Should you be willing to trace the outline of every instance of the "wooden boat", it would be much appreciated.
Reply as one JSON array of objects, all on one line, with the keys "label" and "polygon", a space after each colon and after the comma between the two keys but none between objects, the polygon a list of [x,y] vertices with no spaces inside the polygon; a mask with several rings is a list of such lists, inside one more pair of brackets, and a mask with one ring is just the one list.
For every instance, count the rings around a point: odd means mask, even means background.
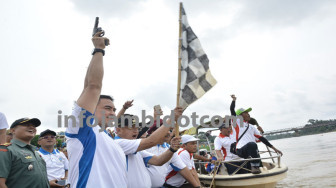
[{"label": "wooden boat", "polygon": [[[263,167],[260,167],[261,173],[259,174],[254,174],[250,173],[244,174],[234,174],[230,175],[226,174],[222,175],[223,174],[218,174],[214,175],[215,171],[209,174],[203,174],[199,173],[198,175],[201,182],[205,187],[209,187],[242,188],[274,188],[278,182],[285,178],[287,174],[288,168],[286,165],[280,163],[280,155],[269,157],[264,157],[260,158],[262,161]],[[272,162],[264,162],[263,160],[270,159],[278,158],[278,163]],[[252,159],[245,159],[241,160],[235,160],[235,162],[240,161],[247,161]],[[220,165],[216,165],[217,168]]]},{"label": "wooden boat", "polygon": [[[221,162],[215,165],[213,172],[209,173],[204,170],[204,164],[205,166],[206,162],[195,162],[195,165],[202,169],[198,169],[198,175],[202,185],[205,187],[213,187],[220,188],[218,187],[227,188],[275,188],[277,183],[287,177],[288,168],[285,164],[281,163],[281,155],[271,151],[266,147],[268,151],[259,151],[261,158],[259,158],[262,162],[262,167],[260,167],[261,173],[259,174],[245,173],[247,174],[236,174],[237,171],[242,168],[250,172],[250,170],[242,167],[249,161],[256,159],[244,159],[229,161]],[[232,162],[240,162],[244,163],[232,174],[230,176],[227,172],[223,174],[217,174],[215,171],[221,163],[224,166],[224,162],[225,163],[229,163]],[[191,134],[198,136],[198,130],[203,128],[199,126],[200,127],[195,127],[188,130]],[[211,149],[208,138],[207,139],[211,151]],[[222,168],[226,171],[225,167]],[[215,128],[211,131],[216,130]]]}]

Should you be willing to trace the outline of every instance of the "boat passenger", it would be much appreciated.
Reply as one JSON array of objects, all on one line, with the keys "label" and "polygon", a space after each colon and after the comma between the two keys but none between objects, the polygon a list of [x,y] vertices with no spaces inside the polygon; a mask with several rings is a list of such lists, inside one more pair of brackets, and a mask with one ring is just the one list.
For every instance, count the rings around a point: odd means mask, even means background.
[{"label": "boat passenger", "polygon": [[[118,121],[118,127],[116,128],[116,132],[115,141],[120,145],[124,152],[126,156],[127,164],[127,171],[128,181],[127,186],[130,188],[148,188],[152,186],[152,185],[149,173],[146,168],[149,164],[159,166],[163,165],[170,160],[173,155],[178,149],[180,145],[180,138],[175,138],[172,140],[172,144],[169,149],[157,156],[144,150],[155,146],[163,141],[165,136],[168,132],[170,127],[162,126],[152,134],[148,137],[143,139],[136,139],[138,135],[139,131],[139,127],[136,126],[136,121],[132,114],[124,114]],[[174,111],[176,119],[182,115],[182,108],[176,107]],[[170,121],[175,121],[169,119],[167,123],[170,124]]]},{"label": "boat passenger", "polygon": [[[241,108],[236,111],[237,116],[238,115],[242,115],[244,122],[242,122],[242,126],[241,128],[241,123],[239,119],[237,119],[237,124],[235,128],[236,135],[236,139],[240,139],[236,144],[236,152],[238,156],[246,159],[249,158],[260,158],[259,152],[258,151],[258,147],[256,143],[256,139],[254,138],[257,138],[267,146],[271,148],[277,153],[281,154],[282,156],[282,152],[269,143],[269,142],[266,138],[262,136],[258,130],[253,126],[250,126],[249,122],[250,118],[249,112],[253,109],[251,108],[245,109]],[[261,173],[260,169],[259,168],[261,164],[261,160],[255,160],[250,162],[251,166],[252,173],[257,174]]]},{"label": "boat passenger", "polygon": [[[189,183],[195,187],[201,186],[195,180],[187,166],[185,165],[177,154],[178,153],[174,153],[173,157],[167,162],[163,165],[162,166],[148,165],[149,167],[147,168],[149,172],[150,178],[151,176],[152,187],[157,188],[161,187],[164,185],[166,176],[169,172],[168,170],[168,166],[171,166],[175,171],[180,173]],[[170,143],[171,138],[173,134],[172,132],[168,132],[165,137],[165,138],[162,142],[155,146],[146,150],[147,151],[155,155],[159,155],[163,153],[168,150],[170,146],[168,143]],[[151,128],[151,135],[156,129],[157,127],[155,123]],[[162,125],[162,120],[160,120],[161,122],[160,124]]]},{"label": "boat passenger", "polygon": [[[200,140],[190,135],[184,135],[181,137],[182,141],[182,148],[179,149],[177,153],[180,158],[181,158],[183,162],[188,168],[196,181],[197,181],[199,185],[200,183],[197,172],[196,171],[194,161],[193,154],[197,152],[197,141]],[[180,187],[185,183],[186,179],[179,172],[175,171],[173,167],[169,166],[168,169],[168,175],[166,176],[166,180],[164,185],[163,187],[167,188],[171,188]]]},{"label": "boat passenger", "polygon": [[[237,160],[241,159],[240,157],[230,152],[230,148],[232,143],[236,142],[236,136],[233,130],[231,125],[227,128],[224,123],[219,127],[220,132],[219,136],[216,137],[214,141],[214,145],[216,153],[218,160],[222,161],[226,161]],[[239,168],[235,166],[241,166],[243,162],[229,162],[231,163],[226,163],[224,164],[227,170],[227,173],[231,175],[233,173]],[[240,169],[237,173],[238,174],[242,174],[247,173],[249,172],[243,169]],[[222,171],[226,170],[224,168],[220,168],[221,172],[219,173],[224,174],[226,174]],[[247,168],[246,164],[243,168]]]}]

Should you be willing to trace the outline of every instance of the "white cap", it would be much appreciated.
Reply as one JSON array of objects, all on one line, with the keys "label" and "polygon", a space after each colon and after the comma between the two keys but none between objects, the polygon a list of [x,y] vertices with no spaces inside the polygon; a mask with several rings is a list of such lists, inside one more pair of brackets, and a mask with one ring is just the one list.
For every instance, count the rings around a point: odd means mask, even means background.
[{"label": "white cap", "polygon": [[182,144],[183,144],[194,141],[196,141],[200,140],[190,135],[182,135],[181,138]]}]

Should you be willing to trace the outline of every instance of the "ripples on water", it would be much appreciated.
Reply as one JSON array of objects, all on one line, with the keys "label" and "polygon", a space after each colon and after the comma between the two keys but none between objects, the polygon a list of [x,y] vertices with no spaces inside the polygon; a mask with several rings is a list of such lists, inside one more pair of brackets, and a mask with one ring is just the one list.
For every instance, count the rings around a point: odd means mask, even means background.
[{"label": "ripples on water", "polygon": [[[275,140],[270,141],[274,146],[283,152],[282,162],[288,166],[287,178],[279,182],[276,187],[279,188],[296,187],[300,188],[311,187],[313,188],[336,187],[336,132],[297,137]],[[259,146],[259,150],[266,150],[265,146],[261,143]]]}]

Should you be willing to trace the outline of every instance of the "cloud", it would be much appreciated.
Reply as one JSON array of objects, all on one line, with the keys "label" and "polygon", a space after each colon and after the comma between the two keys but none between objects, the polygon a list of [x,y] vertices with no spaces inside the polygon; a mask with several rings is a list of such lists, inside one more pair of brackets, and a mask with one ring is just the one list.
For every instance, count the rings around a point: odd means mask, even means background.
[{"label": "cloud", "polygon": [[75,9],[76,9],[86,15],[95,16],[101,16],[110,18],[112,17],[116,17],[123,18],[128,17],[141,9],[141,4],[146,1],[144,0],[94,0],[96,1],[88,0],[70,0],[73,2]]},{"label": "cloud", "polygon": [[[297,1],[285,0],[280,1],[274,0],[258,0],[252,1],[246,0],[244,1],[240,1],[242,5],[242,9],[239,11],[238,16],[236,22],[241,23],[252,25],[253,24],[258,24],[258,26],[277,27],[290,26],[294,26],[298,24],[308,18],[316,16],[326,5],[330,7],[330,4],[336,5],[334,1],[320,0],[322,1],[310,0],[295,0]],[[317,17],[323,20],[323,17],[327,17],[327,15],[321,14]]]}]

